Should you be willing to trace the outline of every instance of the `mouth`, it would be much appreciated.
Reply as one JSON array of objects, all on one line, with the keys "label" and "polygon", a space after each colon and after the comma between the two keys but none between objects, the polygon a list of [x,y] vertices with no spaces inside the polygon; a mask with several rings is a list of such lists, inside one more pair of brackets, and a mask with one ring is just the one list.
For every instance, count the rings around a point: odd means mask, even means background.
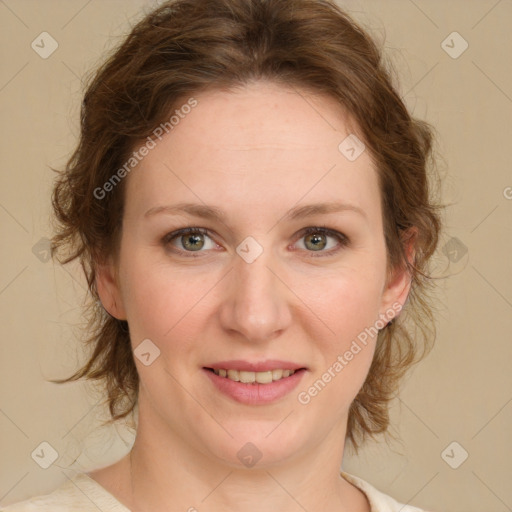
[{"label": "mouth", "polygon": [[215,389],[225,396],[234,401],[248,405],[262,405],[274,403],[288,396],[298,385],[309,369],[293,362],[274,360],[258,363],[252,363],[241,360],[232,360],[213,363],[209,366],[201,368],[203,372]]},{"label": "mouth", "polygon": [[264,371],[249,371],[224,368],[211,368],[205,367],[205,370],[209,371],[222,378],[225,378],[235,382],[239,382],[245,384],[270,384],[290,377],[301,370],[306,370],[306,368],[288,369],[280,369],[280,368]]}]

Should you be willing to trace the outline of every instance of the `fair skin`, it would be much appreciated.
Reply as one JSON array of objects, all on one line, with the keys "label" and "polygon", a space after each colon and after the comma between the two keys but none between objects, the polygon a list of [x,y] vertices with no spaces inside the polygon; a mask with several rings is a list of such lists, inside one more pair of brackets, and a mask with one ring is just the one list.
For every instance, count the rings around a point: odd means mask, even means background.
[{"label": "fair skin", "polygon": [[[138,432],[131,453],[110,467],[89,473],[133,512],[180,510],[260,512],[264,510],[347,512],[370,511],[366,495],[340,476],[349,407],[364,381],[374,355],[375,337],[307,404],[299,403],[298,393],[308,389],[350,347],[353,340],[395,304],[404,305],[410,288],[410,276],[401,270],[386,280],[386,254],[377,175],[367,150],[351,163],[337,148],[350,132],[340,108],[333,99],[265,82],[257,82],[237,92],[210,91],[194,96],[199,104],[155,146],[128,177],[119,260],[98,268],[97,286],[103,305],[112,315],[129,323],[133,349],[148,338],[161,352],[148,367],[134,357],[140,379]],[[258,363],[273,360],[289,361],[304,369],[295,388],[278,399],[261,404],[243,403],[219,391],[205,369],[214,362],[237,359]],[[182,203],[214,206],[226,213],[223,221],[167,212],[144,215],[152,208]],[[293,219],[284,217],[292,208],[334,201],[358,207],[364,214],[348,210]],[[250,264],[237,253],[236,248],[250,235],[264,251]],[[166,235],[184,227],[207,228],[209,235],[196,234],[199,251],[187,243],[191,234],[162,242]],[[252,468],[245,465],[236,454],[248,441],[255,445],[262,457]],[[321,250],[315,250],[315,237],[301,233],[305,228],[323,226],[348,236],[349,244],[345,246],[332,234],[316,233]]]}]

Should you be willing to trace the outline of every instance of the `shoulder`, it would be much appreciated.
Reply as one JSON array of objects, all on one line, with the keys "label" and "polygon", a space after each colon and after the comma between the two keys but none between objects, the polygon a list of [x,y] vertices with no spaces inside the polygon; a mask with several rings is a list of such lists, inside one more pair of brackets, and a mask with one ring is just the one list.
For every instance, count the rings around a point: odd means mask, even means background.
[{"label": "shoulder", "polygon": [[35,496],[23,501],[18,502],[4,507],[0,507],[0,512],[97,512],[101,510],[105,512],[130,512],[126,508],[121,505],[117,500],[85,473],[79,473],[68,479],[52,492],[47,494]]},{"label": "shoulder", "polygon": [[360,489],[367,497],[371,507],[371,512],[427,512],[422,509],[409,505],[405,505],[397,501],[390,496],[383,493],[364,480],[358,477],[342,471],[341,474],[346,480]]}]

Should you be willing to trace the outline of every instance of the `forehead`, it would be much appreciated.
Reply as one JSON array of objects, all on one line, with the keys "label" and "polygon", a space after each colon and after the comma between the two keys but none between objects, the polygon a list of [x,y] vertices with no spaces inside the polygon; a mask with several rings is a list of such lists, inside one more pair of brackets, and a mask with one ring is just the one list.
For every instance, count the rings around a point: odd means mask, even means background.
[{"label": "forehead", "polygon": [[335,99],[296,88],[263,81],[259,81],[228,91],[211,90],[195,97],[197,105],[191,113],[183,118],[173,131],[175,146],[184,138],[199,150],[209,151],[223,149],[246,151],[262,149],[289,150],[294,148],[298,151],[315,149],[334,150],[336,155],[340,136],[349,133],[350,120],[343,108]]},{"label": "forehead", "polygon": [[[355,131],[355,125],[335,99],[310,93],[306,91],[265,82],[258,82],[233,91],[209,91],[193,96],[197,104],[191,109],[182,109],[174,119],[172,130],[162,136],[128,177],[127,208],[148,208],[175,202],[192,201],[210,204],[238,206],[238,210],[256,205],[291,208],[303,199],[308,202],[349,200],[364,209],[378,207],[378,191],[375,171],[368,151],[364,151],[356,160],[350,162],[340,149],[340,144]],[[191,98],[184,98],[184,105]]]}]

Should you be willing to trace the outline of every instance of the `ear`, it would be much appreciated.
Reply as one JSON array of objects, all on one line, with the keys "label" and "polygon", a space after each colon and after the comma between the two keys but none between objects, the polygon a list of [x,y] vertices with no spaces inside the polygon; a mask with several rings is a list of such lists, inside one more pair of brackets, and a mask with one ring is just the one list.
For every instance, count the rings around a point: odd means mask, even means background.
[{"label": "ear", "polygon": [[[412,282],[412,277],[407,267],[395,269],[390,277],[389,275],[382,297],[381,315],[386,316],[385,312],[391,310],[397,312],[394,317],[398,316],[406,302],[409,294]],[[415,253],[414,247],[418,231],[417,227],[410,227],[401,237],[405,249],[407,260],[413,265]]]},{"label": "ear", "polygon": [[99,297],[104,308],[110,315],[119,320],[126,320],[126,315],[119,285],[119,281],[115,266],[110,258],[108,261],[97,265],[96,268],[96,286]]}]

